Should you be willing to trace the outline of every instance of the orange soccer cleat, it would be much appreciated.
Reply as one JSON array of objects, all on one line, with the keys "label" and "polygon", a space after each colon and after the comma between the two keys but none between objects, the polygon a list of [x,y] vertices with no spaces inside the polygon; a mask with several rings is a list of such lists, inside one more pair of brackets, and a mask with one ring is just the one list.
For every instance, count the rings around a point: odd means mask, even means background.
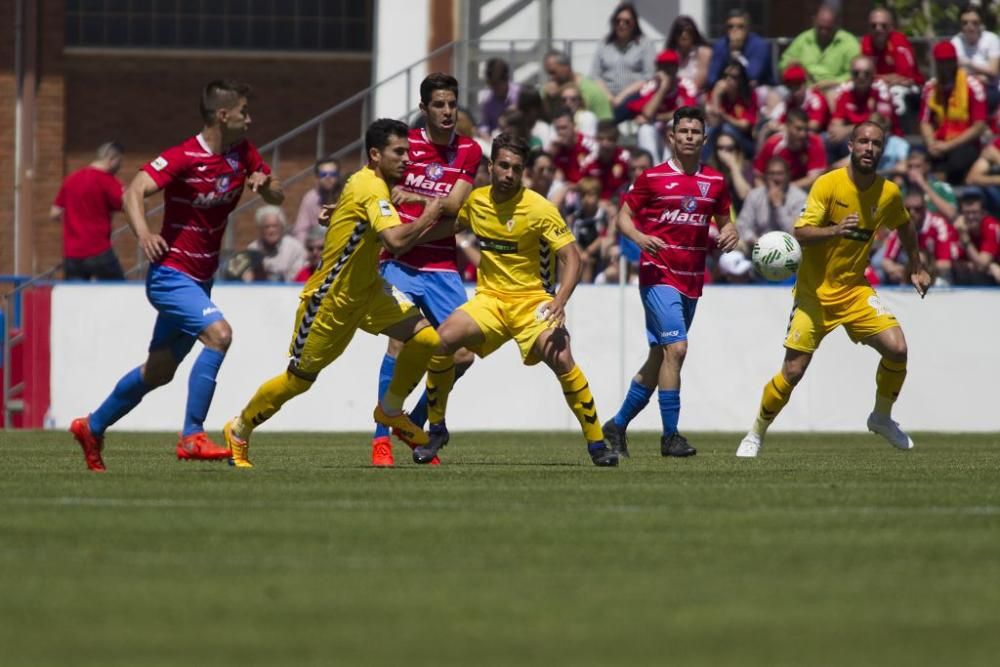
[{"label": "orange soccer cleat", "polygon": [[372,439],[372,465],[376,467],[392,467],[394,464],[391,442],[388,436],[381,436]]},{"label": "orange soccer cleat", "polygon": [[231,455],[230,450],[211,441],[203,431],[187,436],[182,436],[178,442],[176,450],[177,458],[181,460],[228,460]]},{"label": "orange soccer cleat", "polygon": [[101,454],[103,447],[103,437],[99,438],[95,437],[92,433],[89,426],[89,416],[74,419],[71,423],[69,430],[73,435],[77,442],[82,448],[86,464],[91,471],[102,472],[106,470]]}]

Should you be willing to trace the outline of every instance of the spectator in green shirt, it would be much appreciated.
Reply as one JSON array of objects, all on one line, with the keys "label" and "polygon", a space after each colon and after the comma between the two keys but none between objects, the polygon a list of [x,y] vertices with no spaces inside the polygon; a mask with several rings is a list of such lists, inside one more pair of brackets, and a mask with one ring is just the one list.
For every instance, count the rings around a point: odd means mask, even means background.
[{"label": "spectator in green shirt", "polygon": [[597,116],[598,120],[609,119],[613,117],[610,101],[607,95],[597,82],[573,71],[569,58],[563,53],[554,49],[547,53],[543,61],[543,66],[550,79],[542,86],[541,90],[547,113],[551,114],[564,104],[560,97],[560,91],[562,86],[568,83],[575,83],[578,87],[586,108],[591,111]]},{"label": "spectator in green shirt", "polygon": [[849,79],[851,60],[860,53],[859,43],[855,36],[838,28],[839,18],[835,9],[823,3],[817,11],[812,28],[800,33],[783,53],[779,62],[779,70],[783,71],[793,63],[798,63],[805,68],[814,87],[818,88],[828,96],[842,83]]}]

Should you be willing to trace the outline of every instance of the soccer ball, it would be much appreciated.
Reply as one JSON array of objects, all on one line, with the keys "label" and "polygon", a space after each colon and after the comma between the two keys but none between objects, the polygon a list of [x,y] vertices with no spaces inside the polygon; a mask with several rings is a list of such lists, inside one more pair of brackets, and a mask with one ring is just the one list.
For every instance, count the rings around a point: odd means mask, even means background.
[{"label": "soccer ball", "polygon": [[772,231],[761,236],[753,247],[751,258],[753,266],[757,273],[769,281],[782,281],[795,274],[799,266],[802,254],[800,244],[789,234],[782,231]]}]

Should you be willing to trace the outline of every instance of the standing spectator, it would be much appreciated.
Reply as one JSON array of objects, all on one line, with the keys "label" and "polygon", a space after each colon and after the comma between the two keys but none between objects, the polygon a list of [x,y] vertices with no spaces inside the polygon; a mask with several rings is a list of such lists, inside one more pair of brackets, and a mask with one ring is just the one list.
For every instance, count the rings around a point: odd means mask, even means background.
[{"label": "standing spectator", "polygon": [[322,255],[327,229],[321,226],[318,226],[310,230],[305,244],[306,252],[306,262],[295,276],[292,282],[301,283],[305,283],[320,267],[322,260]]},{"label": "standing spectator", "polygon": [[758,107],[748,79],[746,70],[739,60],[733,59],[726,66],[722,78],[717,81],[707,99],[705,109],[709,125],[708,133],[705,144],[706,156],[711,155],[717,137],[721,134],[726,134],[734,138],[746,157],[751,157],[754,153],[753,132],[757,124]]},{"label": "standing spectator", "polygon": [[800,109],[788,111],[785,131],[769,138],[757,155],[754,162],[755,182],[759,185],[763,185],[766,166],[771,157],[778,156],[785,160],[789,166],[792,183],[806,191],[811,185],[827,168],[827,158],[822,139],[808,130],[808,116]]},{"label": "standing spectator", "polygon": [[954,265],[957,284],[992,285],[1000,283],[1000,265],[997,260],[1000,255],[1000,221],[985,214],[983,200],[976,192],[964,194],[959,201],[960,214],[954,225],[958,238],[959,245],[958,258]]},{"label": "standing spectator", "polygon": [[[258,230],[258,238],[249,244],[247,249],[261,253],[268,280],[274,282],[292,282],[307,260],[305,247],[298,239],[287,234],[286,218],[281,208],[274,205],[267,205],[256,209],[255,218]],[[333,208],[324,210],[328,220]]]},{"label": "standing spectator", "polygon": [[50,210],[50,219],[63,222],[63,262],[64,278],[68,280],[125,280],[122,268],[111,246],[111,219],[114,212],[122,210],[124,186],[115,176],[121,165],[123,147],[116,142],[106,142],[98,148],[95,160],[85,167],[69,175],[63,182]]},{"label": "standing spectator", "polygon": [[983,194],[987,206],[992,213],[1000,215],[1000,136],[982,149],[979,157],[970,170],[966,179],[968,185],[976,188]]},{"label": "standing spectator", "polygon": [[723,175],[732,199],[733,210],[738,214],[744,204],[744,200],[752,189],[753,169],[750,159],[746,157],[734,139],[728,135],[721,135],[716,141],[713,152],[707,163]]},{"label": "standing spectator", "polygon": [[779,65],[782,72],[793,63],[800,64],[807,72],[813,84],[828,96],[839,85],[849,78],[850,62],[860,51],[857,39],[854,35],[839,28],[839,18],[836,10],[831,6],[824,3],[819,8],[815,16],[813,27],[799,34],[780,57]]},{"label": "standing spectator", "polygon": [[1000,90],[997,85],[1000,78],[1000,36],[983,28],[983,12],[980,6],[968,4],[960,10],[960,21],[961,31],[950,40],[958,54],[958,64],[981,83],[986,91],[988,112],[994,110],[1000,100]]},{"label": "standing spectator", "polygon": [[730,10],[725,26],[725,35],[717,39],[713,45],[707,80],[708,87],[714,86],[722,76],[727,63],[734,58],[741,61],[745,68],[752,87],[769,86],[774,84],[772,68],[771,47],[769,42],[756,33],[750,31],[750,17],[747,11],[740,8]]},{"label": "standing spectator", "polygon": [[906,162],[904,174],[906,189],[918,189],[924,194],[928,212],[939,213],[950,220],[954,219],[958,214],[956,195],[951,185],[945,181],[939,180],[931,170],[930,158],[924,149],[918,147],[911,149]]},{"label": "standing spectator", "polygon": [[690,16],[680,15],[674,21],[670,29],[666,43],[666,49],[678,52],[680,61],[677,75],[682,78],[692,81],[699,91],[706,88],[710,61],[712,57],[712,49],[699,31],[696,23]]},{"label": "standing spectator", "polygon": [[694,83],[689,80],[680,78],[678,74],[679,53],[666,48],[657,57],[657,69],[654,77],[644,84],[636,96],[624,103],[625,113],[616,113],[615,121],[633,117],[639,126],[637,133],[637,143],[639,147],[650,152],[657,162],[664,161],[670,157],[669,149],[664,145],[664,132],[675,111],[684,106],[693,106],[697,104],[698,91]]},{"label": "standing spectator", "polygon": [[654,46],[651,41],[643,35],[636,9],[632,3],[624,2],[619,5],[611,16],[611,30],[595,54],[589,77],[602,89],[608,101],[614,100],[633,83],[645,81],[653,75]]},{"label": "standing spectator", "polygon": [[596,154],[596,144],[592,138],[588,138],[577,131],[573,120],[573,112],[564,107],[553,114],[552,123],[554,132],[552,141],[549,146],[548,151],[551,155],[555,166],[560,170],[565,181],[570,184],[576,184],[582,176],[581,168],[584,163],[592,159]]},{"label": "standing spectator", "polygon": [[597,115],[598,119],[612,118],[611,102],[604,90],[595,81],[573,71],[570,60],[562,51],[552,50],[545,55],[543,62],[543,67],[550,79],[542,86],[542,94],[545,105],[551,116],[555,109],[561,106],[560,91],[563,85],[573,82],[578,85],[586,107]]},{"label": "standing spectator", "polygon": [[300,203],[293,231],[293,235],[300,243],[304,243],[311,229],[319,227],[318,218],[322,207],[328,205],[336,205],[343,187],[343,181],[340,177],[340,166],[338,161],[334,159],[324,159],[316,162],[313,170],[317,180],[316,186],[308,191],[303,197]]},{"label": "standing spectator", "polygon": [[791,184],[788,165],[783,158],[775,156],[767,161],[764,174],[764,184],[751,190],[746,198],[737,220],[737,227],[742,242],[747,249],[751,248],[760,236],[771,231],[784,231],[792,234],[794,225],[805,205],[807,197],[805,190]]},{"label": "standing spectator", "polygon": [[[904,205],[908,212],[914,228],[917,232],[919,249],[925,256],[923,260],[933,266],[937,284],[947,284],[951,278],[953,261],[958,257],[958,235],[951,223],[939,214],[928,212],[922,192],[914,190],[907,193],[904,199]],[[908,275],[906,269],[908,259],[897,230],[892,230],[885,240],[882,256],[881,267],[885,282],[892,284],[908,284]]]},{"label": "standing spectator", "polygon": [[485,73],[485,78],[488,87],[480,91],[478,96],[479,114],[479,132],[485,138],[489,138],[498,128],[500,116],[506,111],[516,107],[520,90],[520,86],[510,80],[510,66],[506,61],[500,58],[492,58],[486,62]]},{"label": "standing spectator", "polygon": [[860,55],[851,60],[851,80],[841,86],[835,96],[834,107],[827,135],[828,160],[832,163],[848,156],[847,143],[854,126],[872,118],[875,114],[889,121],[884,128],[887,136],[901,134],[895,116],[891,98],[887,87],[874,78],[874,62],[868,56]]},{"label": "standing spectator", "polygon": [[[902,119],[911,117],[909,100],[913,100],[914,111],[919,99],[919,91],[924,82],[924,77],[920,71],[912,44],[904,34],[895,29],[895,23],[892,11],[882,6],[872,10],[869,15],[869,31],[861,39],[861,53],[872,58],[875,65],[875,79],[887,85],[897,117]],[[910,126],[904,122],[904,127]]]},{"label": "standing spectator", "polygon": [[562,104],[573,112],[574,122],[578,131],[586,137],[593,138],[597,131],[598,120],[595,114],[586,108],[579,87],[576,83],[567,83],[560,89],[560,97]]},{"label": "standing spectator", "polygon": [[935,169],[944,172],[949,183],[958,184],[963,182],[969,169],[978,158],[980,138],[987,129],[985,92],[979,80],[958,66],[955,46],[950,41],[940,41],[932,48],[938,77],[928,81],[923,88],[920,113],[920,131]]}]

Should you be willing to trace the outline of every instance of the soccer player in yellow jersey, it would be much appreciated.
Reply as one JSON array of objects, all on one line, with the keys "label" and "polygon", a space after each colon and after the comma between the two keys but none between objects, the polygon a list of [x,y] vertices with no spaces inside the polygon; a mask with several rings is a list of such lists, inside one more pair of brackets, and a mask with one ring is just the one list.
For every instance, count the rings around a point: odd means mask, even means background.
[{"label": "soccer player in yellow jersey", "polygon": [[[543,360],[557,375],[567,402],[581,425],[593,464],[600,466],[617,466],[619,456],[606,445],[588,382],[572,357],[568,332],[564,327],[566,304],[580,279],[581,255],[573,236],[556,208],[540,195],[521,186],[528,148],[521,138],[502,133],[493,140],[490,165],[491,185],[474,190],[458,213],[455,227],[472,230],[480,242],[481,252],[476,295],[447,318],[437,330],[442,340],[437,360],[464,347],[484,358],[512,338],[517,342],[524,363],[529,366]],[[446,402],[454,380],[454,365],[429,367],[427,383],[430,442],[413,450],[414,461],[429,464],[450,438],[445,423]],[[558,292],[551,294],[553,253],[560,261]]]},{"label": "soccer player in yellow jersey", "polygon": [[[321,264],[303,287],[286,371],[262,384],[239,415],[224,426],[224,436],[231,453],[231,463],[238,467],[253,467],[247,455],[251,431],[275,414],[287,400],[309,389],[320,371],[340,356],[358,329],[404,341],[389,388],[375,411],[376,421],[398,429],[415,443],[427,443],[427,434],[413,424],[402,410],[403,401],[423,375],[434,352],[440,345],[439,337],[417,308],[378,274],[378,256],[382,246],[399,255],[413,247],[440,217],[440,200],[429,200],[419,218],[404,226],[391,202],[390,186],[402,176],[408,156],[408,127],[397,120],[379,119],[369,127],[364,137],[369,163],[347,181],[335,209],[324,208],[321,218],[328,226]],[[449,357],[440,365],[452,365]]]},{"label": "soccer player in yellow jersey", "polygon": [[737,457],[757,457],[767,429],[789,399],[795,385],[801,380],[813,355],[825,335],[842,324],[853,341],[871,346],[882,356],[876,372],[875,406],[867,421],[867,428],[901,450],[911,449],[914,443],[891,417],[891,409],[898,396],[906,374],[907,344],[898,322],[881,301],[864,276],[872,241],[879,227],[897,229],[909,257],[908,272],[914,288],[923,297],[930,285],[930,276],[923,265],[915,232],[896,185],[875,173],[884,148],[885,131],[869,120],[854,127],[849,142],[850,164],[819,177],[812,186],[803,213],[795,225],[794,234],[804,251],[795,286],[795,302],[784,345],[787,350],[782,368],[765,386],[757,419],[737,450]]}]

